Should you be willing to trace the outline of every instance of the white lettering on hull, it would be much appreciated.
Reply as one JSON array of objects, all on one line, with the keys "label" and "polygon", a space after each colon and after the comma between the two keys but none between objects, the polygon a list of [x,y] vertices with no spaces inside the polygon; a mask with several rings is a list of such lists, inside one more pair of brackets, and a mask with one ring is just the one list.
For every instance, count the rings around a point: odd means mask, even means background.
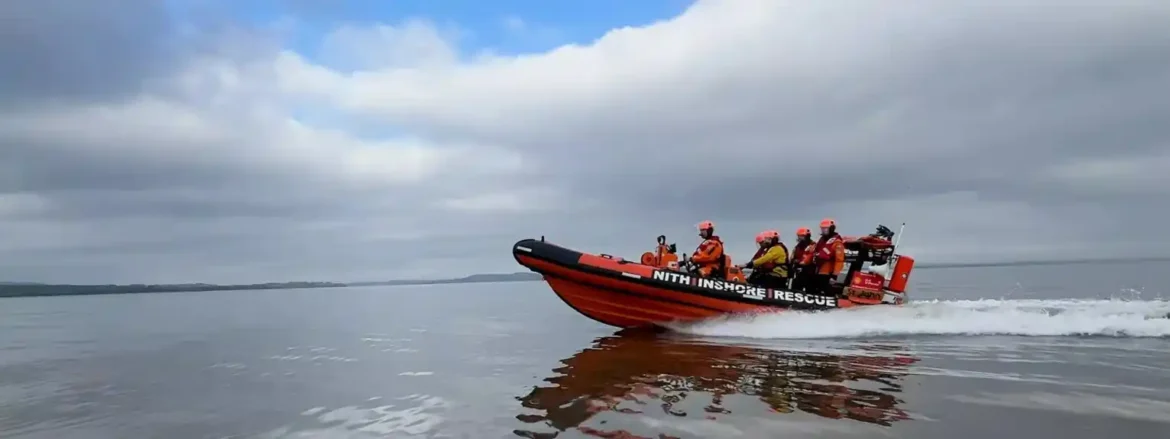
[{"label": "white lettering on hull", "polygon": [[692,276],[686,275],[681,273],[666,271],[654,271],[652,277],[655,280],[665,281],[668,282],[686,285],[694,285]]},{"label": "white lettering on hull", "polygon": [[686,274],[662,270],[657,270],[652,273],[652,279],[670,283],[690,286],[718,292],[733,292],[750,299],[762,301],[769,298],[775,301],[796,304],[810,305],[833,308],[838,306],[836,298],[783,290],[775,290],[737,283],[714,279],[700,278]]}]

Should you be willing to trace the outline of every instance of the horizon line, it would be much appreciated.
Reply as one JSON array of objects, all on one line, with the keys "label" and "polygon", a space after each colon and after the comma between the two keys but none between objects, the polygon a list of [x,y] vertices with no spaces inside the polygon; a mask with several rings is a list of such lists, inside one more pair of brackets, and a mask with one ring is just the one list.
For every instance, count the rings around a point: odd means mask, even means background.
[{"label": "horizon line", "polygon": [[[25,285],[62,286],[66,285],[77,286],[124,286],[139,285],[162,286],[200,285],[213,286],[238,286],[295,284],[299,283],[310,284],[331,284],[339,287],[352,285],[357,286],[394,283],[433,282],[445,282],[465,280],[477,276],[509,276],[538,274],[531,271],[516,271],[512,272],[500,272],[474,273],[458,277],[442,278],[415,278],[363,281],[288,280],[245,283],[229,283],[225,284],[202,282],[147,283],[60,283],[25,281],[0,281],[0,287]],[[917,264],[916,268],[966,268],[1012,266],[1105,263],[1158,261],[1170,261],[1170,256],[1133,256],[1129,257],[1101,258],[1032,260],[987,262],[946,262]]]}]

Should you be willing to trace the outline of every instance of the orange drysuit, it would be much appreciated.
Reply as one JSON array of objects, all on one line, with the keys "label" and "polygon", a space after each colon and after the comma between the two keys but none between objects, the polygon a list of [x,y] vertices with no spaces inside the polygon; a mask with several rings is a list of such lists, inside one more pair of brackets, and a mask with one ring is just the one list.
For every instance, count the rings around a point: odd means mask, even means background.
[{"label": "orange drysuit", "polygon": [[716,276],[720,278],[726,278],[726,270],[724,252],[724,246],[721,240],[718,236],[712,235],[700,244],[692,256],[691,261],[696,265],[701,276],[706,277]]},{"label": "orange drysuit", "polygon": [[844,242],[840,235],[835,232],[831,232],[828,234],[822,235],[816,244],[813,257],[817,266],[817,274],[824,275],[837,276],[842,270],[844,266],[845,254]]},{"label": "orange drysuit", "polygon": [[808,266],[812,265],[813,260],[813,256],[815,252],[815,242],[808,240],[809,241],[799,242],[795,244],[792,257],[792,262],[795,267]]}]

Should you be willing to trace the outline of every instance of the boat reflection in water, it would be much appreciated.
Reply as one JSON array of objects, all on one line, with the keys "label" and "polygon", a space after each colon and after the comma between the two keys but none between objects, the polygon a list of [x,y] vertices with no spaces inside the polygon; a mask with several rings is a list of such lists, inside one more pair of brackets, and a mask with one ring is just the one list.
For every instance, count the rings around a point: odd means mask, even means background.
[{"label": "boat reflection in water", "polygon": [[[765,404],[772,417],[801,411],[824,418],[858,421],[885,426],[910,417],[897,406],[902,402],[897,396],[907,367],[918,360],[899,353],[896,346],[869,346],[844,354],[789,351],[722,344],[671,334],[622,331],[615,335],[597,339],[593,346],[561,361],[565,365],[553,370],[556,374],[519,399],[529,413],[516,416],[520,421],[564,431],[570,429],[592,436],[611,438],[641,438],[625,431],[613,431],[581,425],[596,415],[605,412],[644,416],[667,414],[686,418],[720,419],[743,407],[742,397],[725,407],[724,400],[736,396],[750,396]],[[515,434],[522,437],[545,438],[555,437],[557,433],[516,430]],[[679,406],[696,404],[705,405],[702,413],[688,413]],[[758,417],[760,407],[743,408]]]}]

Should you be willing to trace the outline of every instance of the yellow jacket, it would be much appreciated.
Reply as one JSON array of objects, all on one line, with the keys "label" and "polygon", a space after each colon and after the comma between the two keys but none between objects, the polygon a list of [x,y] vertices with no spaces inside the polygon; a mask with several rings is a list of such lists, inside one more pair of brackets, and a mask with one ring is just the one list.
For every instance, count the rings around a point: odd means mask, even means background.
[{"label": "yellow jacket", "polygon": [[761,256],[750,262],[751,266],[764,274],[781,277],[787,277],[788,271],[787,263],[788,257],[786,249],[781,245],[778,244],[771,247]]}]

